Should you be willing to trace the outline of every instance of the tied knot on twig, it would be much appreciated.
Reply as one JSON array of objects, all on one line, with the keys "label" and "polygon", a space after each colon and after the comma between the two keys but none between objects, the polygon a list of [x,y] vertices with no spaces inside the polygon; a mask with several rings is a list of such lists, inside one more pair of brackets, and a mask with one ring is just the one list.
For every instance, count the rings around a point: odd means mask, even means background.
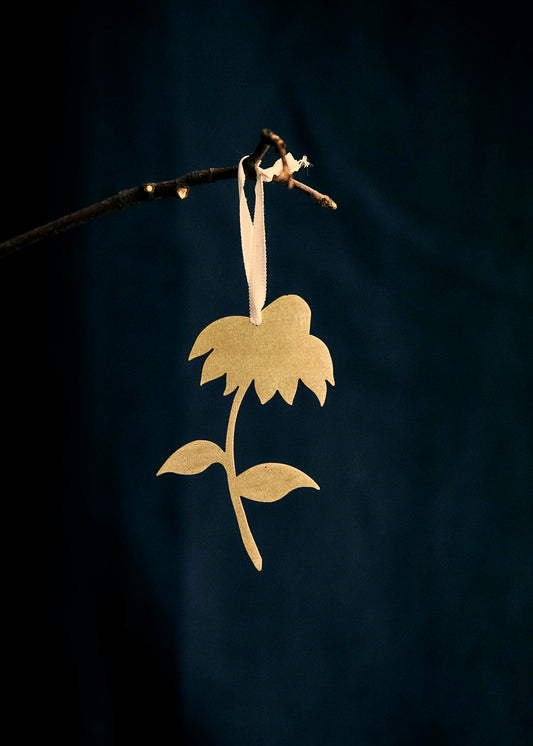
[{"label": "tied knot on twig", "polygon": [[263,182],[284,179],[289,187],[293,172],[309,164],[305,155],[299,162],[290,154],[283,152],[282,157],[276,161],[272,167],[264,169],[259,166],[260,161],[255,165],[256,177],[254,217],[251,216],[245,194],[245,179],[244,162],[251,157],[246,155],[238,164],[238,173],[239,214],[242,252],[249,293],[249,310],[251,323],[257,326],[261,324],[262,317],[261,313],[266,300],[267,269]]}]

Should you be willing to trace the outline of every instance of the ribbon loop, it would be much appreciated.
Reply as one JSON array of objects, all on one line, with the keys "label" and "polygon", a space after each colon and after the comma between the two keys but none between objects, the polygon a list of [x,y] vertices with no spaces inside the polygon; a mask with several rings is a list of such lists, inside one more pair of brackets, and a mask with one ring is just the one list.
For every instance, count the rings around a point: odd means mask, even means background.
[{"label": "ribbon loop", "polygon": [[[260,325],[262,318],[261,312],[265,304],[267,272],[266,261],[266,237],[265,230],[263,181],[272,181],[273,177],[280,174],[283,168],[282,159],[277,160],[273,166],[267,169],[263,169],[256,165],[255,203],[253,221],[249,210],[244,188],[245,178],[243,162],[249,156],[245,156],[238,164],[238,174],[239,210],[242,252],[249,292],[249,310],[251,324]],[[309,163],[305,156],[297,162],[289,152],[286,157],[291,174]]]}]

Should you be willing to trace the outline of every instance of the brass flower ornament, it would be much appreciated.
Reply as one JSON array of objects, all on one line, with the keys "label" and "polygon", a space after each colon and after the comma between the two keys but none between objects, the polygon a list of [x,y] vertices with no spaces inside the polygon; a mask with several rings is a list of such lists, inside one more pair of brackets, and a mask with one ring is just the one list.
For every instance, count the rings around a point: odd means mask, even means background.
[{"label": "brass flower ornament", "polygon": [[201,384],[226,375],[225,396],[236,391],[228,421],[225,451],[212,441],[194,441],[183,446],[170,456],[157,473],[197,474],[216,462],[222,464],[226,471],[230,494],[245,548],[257,569],[261,570],[262,560],[248,525],[241,498],[264,502],[279,500],[291,491],[300,487],[320,488],[309,476],[289,465],[269,463],[256,465],[238,475],[235,471],[234,448],[234,434],[237,414],[245,394],[253,381],[258,398],[263,405],[278,391],[288,404],[292,404],[300,380],[315,394],[322,406],[326,398],[327,382],[334,386],[333,366],[329,350],[323,342],[310,334],[311,311],[307,303],[297,295],[281,296],[264,309],[260,326],[251,324],[249,318],[241,316],[226,317],[212,323],[201,332],[192,348],[189,359],[208,354],[202,369]]}]

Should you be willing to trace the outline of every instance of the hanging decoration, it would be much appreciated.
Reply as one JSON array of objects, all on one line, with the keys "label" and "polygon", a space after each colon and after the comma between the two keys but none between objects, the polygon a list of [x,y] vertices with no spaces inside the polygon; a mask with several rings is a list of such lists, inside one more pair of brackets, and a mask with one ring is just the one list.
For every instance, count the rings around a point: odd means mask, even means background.
[{"label": "hanging decoration", "polygon": [[278,392],[288,404],[292,405],[299,381],[309,388],[323,406],[327,392],[327,382],[334,386],[333,366],[328,348],[321,340],[310,334],[311,311],[307,303],[297,295],[284,295],[263,308],[266,296],[266,250],[264,218],[263,181],[270,181],[288,167],[291,173],[308,164],[305,157],[298,162],[289,154],[269,169],[261,169],[257,163],[254,218],[250,216],[244,191],[243,158],[239,164],[238,183],[241,238],[243,257],[249,292],[250,317],[233,316],[220,319],[207,326],[196,339],[188,360],[205,355],[200,385],[226,375],[225,395],[234,394],[227,426],[225,447],[207,440],[196,440],[181,447],[168,458],[158,471],[158,475],[169,472],[182,475],[199,474],[215,463],[224,466],[230,496],[245,549],[257,570],[262,570],[262,559],[249,526],[242,499],[266,503],[277,501],[295,489],[305,487],[321,489],[312,478],[293,466],[280,463],[262,463],[236,474],[234,447],[237,416],[245,395],[253,384],[261,404],[265,404]]}]

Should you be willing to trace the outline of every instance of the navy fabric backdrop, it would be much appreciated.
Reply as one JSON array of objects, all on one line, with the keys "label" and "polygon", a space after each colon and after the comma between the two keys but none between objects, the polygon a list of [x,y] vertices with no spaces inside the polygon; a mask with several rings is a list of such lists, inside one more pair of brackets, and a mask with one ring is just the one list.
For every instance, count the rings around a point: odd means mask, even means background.
[{"label": "navy fabric backdrop", "polygon": [[56,4],[5,22],[5,168],[2,231],[5,238],[139,183],[173,178],[193,169],[233,165],[254,148],[264,126],[283,136],[296,158],[306,153],[313,166],[300,178],[339,202],[337,212],[323,210],[303,196],[274,185],[265,187],[269,273],[268,302],[285,293],[298,293],[312,306],[312,331],[329,345],[337,379],[322,408],[301,384],[291,408],[277,396],[263,407],[252,393],[246,396],[235,435],[239,470],[264,460],[292,463],[315,478],[322,491],[298,490],[276,504],[246,504],[249,520],[265,564],[258,574],[244,552],[220,467],[192,477],[154,476],[171,451],[198,437],[223,442],[231,397],[223,397],[224,380],[199,386],[202,361],[186,362],[196,335],[214,319],[247,312],[247,292],[240,253],[236,182],[194,188],[186,201],[165,200],[107,216],[1,262],[6,430],[4,501],[8,555],[5,584],[22,676],[14,691],[27,714],[19,723],[20,743],[35,724],[57,744],[88,746],[185,743],[224,746],[348,746],[526,746],[533,738],[530,671],[532,606],[531,391],[531,69],[524,22],[511,2],[500,15],[474,4],[381,1],[334,7],[311,2],[97,2],[80,9]]}]

